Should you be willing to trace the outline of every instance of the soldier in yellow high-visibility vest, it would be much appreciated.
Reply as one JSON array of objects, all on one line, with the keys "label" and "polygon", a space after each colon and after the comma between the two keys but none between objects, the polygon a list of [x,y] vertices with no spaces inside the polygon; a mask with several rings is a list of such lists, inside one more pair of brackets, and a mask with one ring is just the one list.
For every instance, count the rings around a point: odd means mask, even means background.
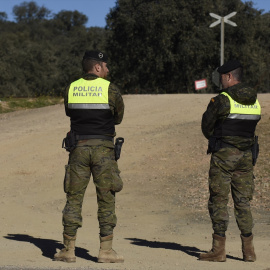
[{"label": "soldier in yellow high-visibility vest", "polygon": [[237,224],[241,233],[243,260],[252,262],[256,260],[256,256],[254,251],[252,230],[253,226],[253,220],[250,207],[254,189],[253,164],[255,150],[257,150],[255,142],[255,132],[256,126],[261,117],[261,108],[257,98],[257,94],[256,90],[242,83],[242,74],[243,70],[242,66],[238,60],[232,60],[219,67],[217,71],[220,73],[220,80],[223,89],[221,90],[219,95],[211,99],[206,111],[203,115],[201,125],[204,136],[209,140],[208,153],[212,153],[211,158],[209,174],[209,189],[210,195],[208,203],[209,212],[212,222],[213,232],[214,230],[212,248],[207,254],[200,254],[200,260],[209,261],[226,261],[225,242],[226,238],[225,234],[229,223],[229,216],[227,208],[228,198],[231,189],[234,206],[234,211]]},{"label": "soldier in yellow high-visibility vest", "polygon": [[66,165],[66,170],[64,182],[64,190],[66,194],[67,201],[63,212],[63,229],[64,248],[54,255],[55,260],[69,262],[75,262],[75,244],[77,229],[82,226],[82,218],[81,214],[84,195],[92,173],[96,189],[98,208],[98,218],[100,230],[100,248],[98,256],[98,262],[102,262],[115,263],[124,261],[123,256],[117,254],[112,248],[113,230],[116,225],[115,204],[115,193],[121,191],[123,185],[115,156],[114,146],[115,126],[121,123],[124,113],[124,104],[120,91],[117,86],[105,79],[109,71],[107,65],[107,56],[103,53],[99,51],[86,51],[82,61],[82,66],[84,73],[83,77],[71,83],[67,88],[65,99],[65,108],[66,114],[70,119],[70,131],[67,136],[66,140],[68,144],[67,150],[70,151],[68,165]]}]

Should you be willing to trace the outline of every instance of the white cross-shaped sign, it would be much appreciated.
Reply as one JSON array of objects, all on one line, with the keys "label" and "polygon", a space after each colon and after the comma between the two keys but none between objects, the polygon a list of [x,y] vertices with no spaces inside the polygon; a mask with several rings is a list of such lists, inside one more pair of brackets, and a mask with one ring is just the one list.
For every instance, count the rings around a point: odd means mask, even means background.
[{"label": "white cross-shaped sign", "polygon": [[209,26],[210,28],[214,27],[219,24],[221,24],[221,61],[220,61],[222,66],[224,62],[224,23],[227,23],[231,25],[232,26],[236,27],[238,25],[228,19],[230,18],[237,14],[237,12],[233,11],[235,12],[233,12],[229,14],[224,17],[222,17],[218,15],[213,13],[209,13],[210,16],[218,20],[216,21]]},{"label": "white cross-shaped sign", "polygon": [[[227,23],[235,27],[238,25],[228,19],[236,15],[237,13],[238,12],[233,12],[229,14],[224,17],[223,18],[225,23]],[[210,28],[214,27],[220,23],[221,23],[222,17],[213,13],[209,13],[211,17],[212,17],[216,19],[218,20],[216,21],[209,26]]]}]

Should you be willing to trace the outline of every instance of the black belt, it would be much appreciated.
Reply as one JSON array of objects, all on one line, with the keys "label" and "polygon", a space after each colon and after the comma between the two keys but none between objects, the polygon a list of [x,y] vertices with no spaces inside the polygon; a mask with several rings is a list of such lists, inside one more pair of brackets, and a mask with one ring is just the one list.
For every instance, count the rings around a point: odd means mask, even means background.
[{"label": "black belt", "polygon": [[112,141],[114,140],[114,138],[110,136],[102,135],[76,135],[76,140],[81,140],[96,139],[102,139]]}]

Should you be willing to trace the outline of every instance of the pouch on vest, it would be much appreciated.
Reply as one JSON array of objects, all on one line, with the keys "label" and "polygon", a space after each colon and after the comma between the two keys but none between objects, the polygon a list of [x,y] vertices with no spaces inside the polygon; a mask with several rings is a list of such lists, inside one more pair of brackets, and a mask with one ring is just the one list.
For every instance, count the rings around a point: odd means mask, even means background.
[{"label": "pouch on vest", "polygon": [[77,143],[76,138],[76,134],[72,130],[68,132],[66,136],[63,140],[62,144],[62,148],[65,148],[66,150],[66,151],[70,152],[76,147]]}]

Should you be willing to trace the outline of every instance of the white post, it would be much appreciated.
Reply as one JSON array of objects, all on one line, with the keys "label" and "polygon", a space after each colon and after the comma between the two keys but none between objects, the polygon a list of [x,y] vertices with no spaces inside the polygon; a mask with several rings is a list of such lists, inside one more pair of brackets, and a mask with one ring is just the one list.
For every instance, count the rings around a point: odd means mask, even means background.
[{"label": "white post", "polygon": [[221,67],[224,63],[224,17],[222,17],[221,20],[221,52],[220,65]]},{"label": "white post", "polygon": [[221,50],[220,55],[221,53],[220,60],[220,65],[222,66],[224,63],[224,28],[225,23],[227,23],[235,27],[237,26],[236,23],[233,22],[228,19],[232,17],[238,12],[233,12],[223,17],[222,17],[218,15],[213,13],[209,13],[210,16],[218,20],[214,22],[209,26],[210,28],[214,27],[220,23],[221,23]]}]

